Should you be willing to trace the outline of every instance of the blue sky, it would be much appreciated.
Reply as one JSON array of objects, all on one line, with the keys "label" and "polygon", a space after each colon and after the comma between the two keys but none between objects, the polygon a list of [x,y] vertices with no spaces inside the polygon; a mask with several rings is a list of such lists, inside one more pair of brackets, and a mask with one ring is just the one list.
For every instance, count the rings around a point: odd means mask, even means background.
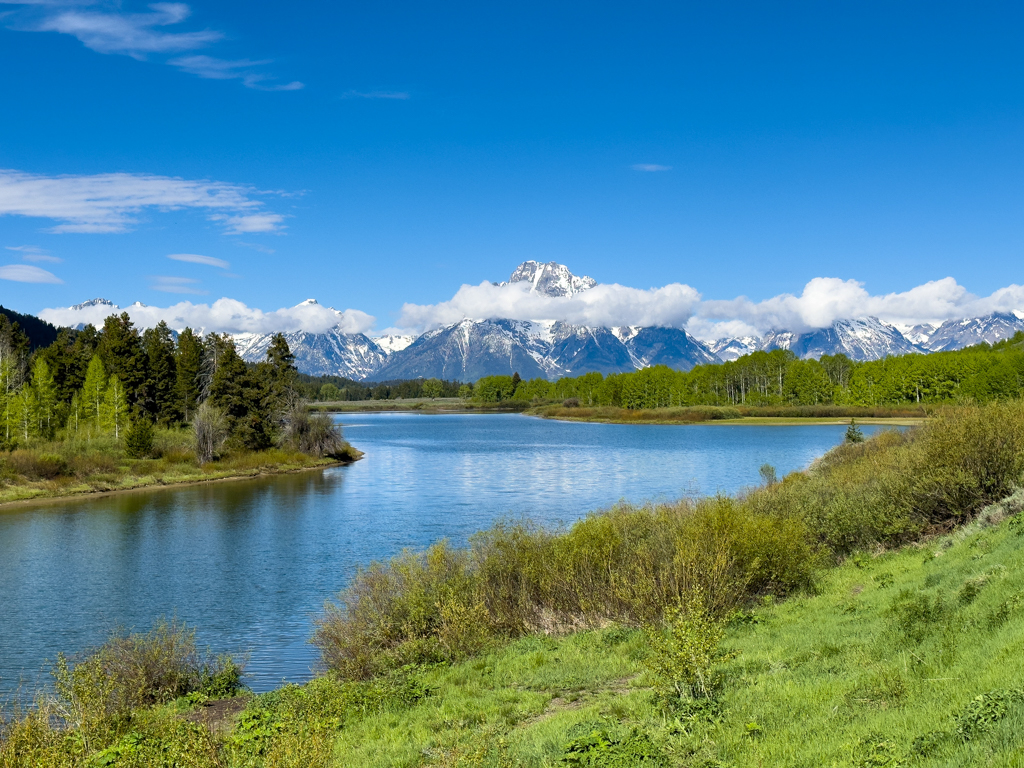
[{"label": "blue sky", "polygon": [[[860,303],[950,277],[922,297],[942,305],[890,313],[895,320],[939,319],[977,306],[1024,309],[1019,289],[978,305],[1000,288],[1021,284],[1024,187],[1024,60],[1019,54],[1020,6],[925,3],[514,4],[193,2],[189,3],[0,2],[0,169],[0,304],[31,313],[102,296],[121,304],[209,303],[224,296],[269,311],[308,299],[373,315],[376,329],[409,323],[402,304],[450,306],[458,286],[502,279],[523,259],[556,260],[601,282],[646,289],[684,283],[705,302],[747,297],[758,307],[785,293],[800,296],[815,277],[863,283]],[[715,319],[727,319],[729,305],[717,304]]]}]

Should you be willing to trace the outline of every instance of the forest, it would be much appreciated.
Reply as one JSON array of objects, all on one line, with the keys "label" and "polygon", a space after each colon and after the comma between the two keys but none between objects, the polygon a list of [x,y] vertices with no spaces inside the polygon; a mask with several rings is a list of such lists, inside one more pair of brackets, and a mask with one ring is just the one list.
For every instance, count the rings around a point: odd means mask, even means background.
[{"label": "forest", "polygon": [[154,426],[171,428],[194,422],[203,403],[216,431],[230,444],[252,451],[271,447],[279,437],[287,413],[299,396],[293,357],[283,336],[275,337],[264,362],[251,366],[240,359],[229,337],[212,334],[201,336],[188,328],[176,335],[163,323],[140,332],[126,314],[109,316],[100,330],[90,325],[81,330],[61,328],[52,344],[33,349],[29,336],[0,313],[0,445],[8,450],[38,441],[67,440],[89,441],[108,437],[121,444],[130,434],[150,432]]},{"label": "forest", "polygon": [[524,381],[517,375],[484,377],[474,385],[472,397],[481,402],[569,400],[583,406],[615,406],[633,410],[693,406],[807,406],[830,405],[857,406],[896,406],[969,402],[984,403],[1024,396],[1024,333],[1018,332],[1015,336],[991,345],[985,343],[955,351],[889,357],[873,361],[855,361],[844,355],[823,355],[820,360],[798,358],[788,350],[759,351],[722,364],[700,365],[687,372],[658,366],[622,374],[589,373],[552,382],[540,378]]}]

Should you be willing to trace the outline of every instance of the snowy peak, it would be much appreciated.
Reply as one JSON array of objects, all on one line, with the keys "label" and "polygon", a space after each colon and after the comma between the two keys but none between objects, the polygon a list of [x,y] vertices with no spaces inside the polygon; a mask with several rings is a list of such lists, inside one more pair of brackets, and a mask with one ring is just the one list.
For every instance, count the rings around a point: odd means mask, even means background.
[{"label": "snowy peak", "polygon": [[1024,331],[1024,322],[1016,313],[1008,312],[1006,313],[995,313],[982,317],[946,321],[931,334],[924,346],[930,351],[948,351],[978,344],[984,342],[991,344],[1003,339],[1012,337],[1017,331]]},{"label": "snowy peak", "polygon": [[377,337],[372,337],[372,339],[387,356],[406,348],[414,342],[417,337],[409,335],[398,335],[390,334]]},{"label": "snowy peak", "polygon": [[118,306],[106,299],[100,298],[97,298],[78,304],[72,306],[70,309],[79,311],[89,309],[95,307],[106,308],[113,310],[119,309]]},{"label": "snowy peak", "polygon": [[530,282],[532,292],[554,297],[571,296],[593,287],[597,284],[595,280],[587,276],[576,276],[565,266],[553,261],[545,264],[531,260],[522,263],[513,271],[508,283]]},{"label": "snowy peak", "polygon": [[756,351],[760,348],[761,340],[754,336],[742,336],[744,337],[718,339],[706,344],[709,350],[722,361],[732,361]]}]

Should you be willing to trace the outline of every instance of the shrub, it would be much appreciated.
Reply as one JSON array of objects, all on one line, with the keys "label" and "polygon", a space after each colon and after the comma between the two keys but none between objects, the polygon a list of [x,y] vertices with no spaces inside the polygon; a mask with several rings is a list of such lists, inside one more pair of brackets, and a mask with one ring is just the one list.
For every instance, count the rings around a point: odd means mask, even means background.
[{"label": "shrub", "polygon": [[319,411],[311,414],[306,403],[299,402],[290,410],[286,422],[286,439],[300,451],[309,455],[319,457],[340,455],[348,444],[342,439],[340,427],[334,424],[332,417],[327,412]]},{"label": "shrub", "polygon": [[149,457],[153,450],[154,444],[153,426],[147,418],[139,417],[133,422],[126,435],[125,442],[125,453],[129,458],[140,459]]},{"label": "shrub", "polygon": [[192,422],[194,448],[197,460],[201,465],[213,460],[226,439],[228,434],[226,419],[222,411],[207,401],[204,401],[195,412]]},{"label": "shrub", "polygon": [[644,661],[655,680],[656,688],[667,705],[673,707],[689,699],[712,699],[719,684],[713,668],[724,658],[717,647],[724,636],[724,622],[711,614],[701,591],[697,589],[688,594],[676,605],[665,609],[665,627],[648,629],[647,635],[652,654]]},{"label": "shrub", "polygon": [[20,449],[11,452],[6,458],[6,462],[13,472],[32,480],[52,480],[70,474],[68,463],[62,456],[51,453],[42,453],[29,449]]},{"label": "shrub", "polygon": [[578,398],[568,398],[563,401],[562,406],[565,408],[578,408],[580,404]]}]

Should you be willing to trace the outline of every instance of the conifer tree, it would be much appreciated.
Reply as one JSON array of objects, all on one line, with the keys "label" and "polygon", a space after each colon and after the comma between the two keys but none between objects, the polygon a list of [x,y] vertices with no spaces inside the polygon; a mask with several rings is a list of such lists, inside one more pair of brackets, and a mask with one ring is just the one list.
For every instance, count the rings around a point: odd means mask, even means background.
[{"label": "conifer tree", "polygon": [[178,409],[175,400],[176,378],[175,346],[171,331],[165,322],[161,321],[158,325],[145,331],[143,335],[143,342],[147,358],[147,374],[145,390],[146,395],[145,408],[155,420],[163,424],[169,424],[178,420]]},{"label": "conifer tree", "polygon": [[118,316],[113,315],[106,318],[97,351],[101,357],[108,375],[116,375],[124,390],[129,404],[134,406],[145,400],[146,371],[147,361],[140,334],[126,312]]},{"label": "conifer tree", "polygon": [[282,411],[287,408],[293,398],[298,372],[294,364],[294,357],[283,334],[278,333],[273,336],[272,341],[267,351],[265,363],[262,368],[267,380],[268,392],[273,408]]},{"label": "conifer tree", "polygon": [[92,422],[98,429],[106,395],[107,377],[104,365],[99,354],[94,354],[89,363],[83,387],[81,399],[83,418]]},{"label": "conifer tree", "polygon": [[176,377],[175,394],[177,402],[177,411],[186,422],[190,421],[201,400],[200,379],[203,363],[203,348],[201,339],[189,328],[185,328],[178,337],[176,360]]},{"label": "conifer tree", "polygon": [[113,433],[115,440],[119,440],[122,433],[128,428],[128,405],[126,391],[116,374],[112,374],[108,381],[102,412],[102,427],[107,431]]}]

